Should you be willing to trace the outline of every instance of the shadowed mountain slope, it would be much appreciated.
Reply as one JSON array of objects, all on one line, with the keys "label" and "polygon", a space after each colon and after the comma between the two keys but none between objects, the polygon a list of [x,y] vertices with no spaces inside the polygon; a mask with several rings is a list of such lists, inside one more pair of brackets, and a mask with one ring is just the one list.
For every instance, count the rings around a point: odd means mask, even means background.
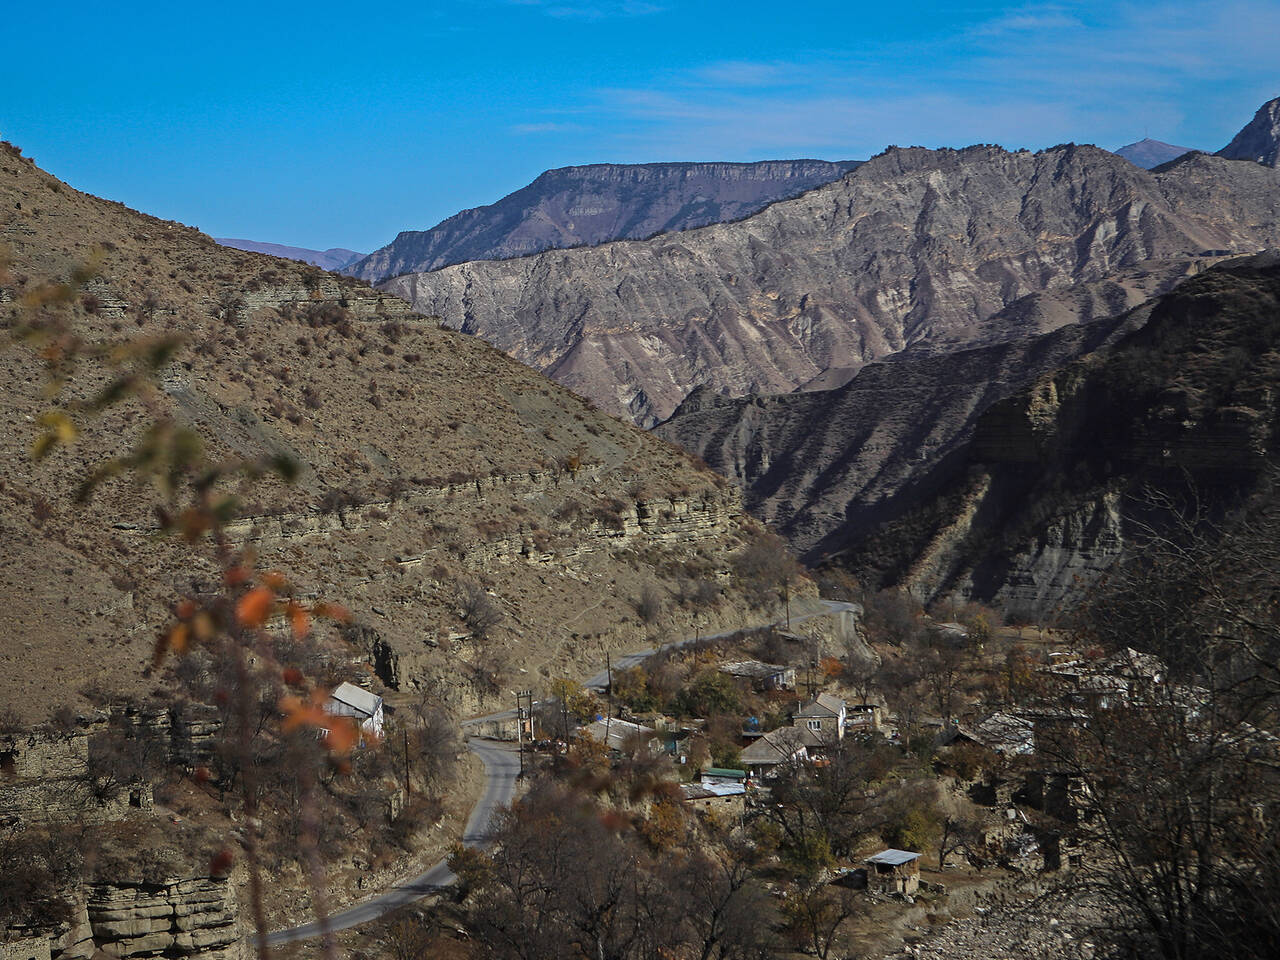
[{"label": "shadowed mountain slope", "polygon": [[474,333],[611,410],[649,425],[666,418],[696,385],[735,395],[789,392],[836,368],[846,371],[914,345],[936,344],[939,350],[997,342],[1038,332],[1013,321],[1002,328],[991,323],[992,316],[1023,297],[1140,269],[1180,277],[1195,259],[1280,244],[1280,174],[1273,170],[1194,153],[1149,173],[1096,147],[1067,145],[1033,154],[980,145],[962,150],[890,149],[839,180],[741,221],[587,249],[553,251],[509,261],[469,263],[395,279],[382,286],[455,327]]},{"label": "shadowed mountain slope", "polygon": [[1128,322],[1146,321],[1115,343],[1056,370],[984,412],[962,449],[917,482],[885,515],[898,514],[875,528],[845,538],[837,558],[872,583],[901,583],[925,598],[961,594],[1042,616],[1076,595],[1125,554],[1126,546],[1169,525],[1172,509],[1191,508],[1208,517],[1228,515],[1274,476],[1278,452],[1277,399],[1280,395],[1280,255],[1268,253],[1207,271],[1137,312]]},{"label": "shadowed mountain slope", "polygon": [[427,231],[403,231],[394,241],[343,271],[373,282],[408,272],[428,271],[471,260],[507,259],[552,249],[594,245],[616,239],[634,239],[739,219],[773,202],[792,197],[838,178],[858,165],[858,161],[785,160],[750,163],[703,163],[599,164],[561,168],[544,172],[532,183],[490,205],[462,211]]}]

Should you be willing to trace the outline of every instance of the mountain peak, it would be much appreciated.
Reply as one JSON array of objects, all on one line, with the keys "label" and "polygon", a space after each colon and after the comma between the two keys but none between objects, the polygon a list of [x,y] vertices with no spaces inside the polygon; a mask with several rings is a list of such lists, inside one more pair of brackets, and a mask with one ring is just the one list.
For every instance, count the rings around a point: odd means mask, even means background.
[{"label": "mountain peak", "polygon": [[1260,107],[1251,121],[1216,155],[1231,159],[1248,159],[1272,167],[1280,167],[1280,96],[1267,102]]},{"label": "mountain peak", "polygon": [[1135,165],[1144,169],[1152,169],[1190,152],[1191,148],[1171,144],[1150,138],[1145,138],[1139,141],[1121,147],[1114,151],[1118,155],[1123,157]]}]

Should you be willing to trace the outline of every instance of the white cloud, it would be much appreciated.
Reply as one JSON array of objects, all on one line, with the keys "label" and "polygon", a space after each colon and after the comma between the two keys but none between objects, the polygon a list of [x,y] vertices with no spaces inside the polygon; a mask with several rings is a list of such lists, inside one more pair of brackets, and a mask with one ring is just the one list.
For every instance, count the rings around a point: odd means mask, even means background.
[{"label": "white cloud", "polygon": [[[820,53],[807,62],[753,61],[714,62],[645,87],[597,90],[593,108],[622,130],[616,141],[628,158],[792,155],[865,156],[891,143],[962,146],[975,141],[1038,147],[1073,139],[1113,146],[1148,135],[1173,141],[1185,120],[1182,106],[1191,91],[1212,102],[1216,89],[1238,91],[1243,80],[1262,90],[1274,83],[1274,38],[1280,35],[1280,5],[1252,0],[1219,3],[1120,4],[1095,23],[1057,6],[1030,6],[925,45],[883,45],[840,54]],[[1188,145],[1216,150],[1263,100],[1280,93],[1279,87],[1254,103],[1235,104],[1229,117],[1194,118],[1207,141]]]}]

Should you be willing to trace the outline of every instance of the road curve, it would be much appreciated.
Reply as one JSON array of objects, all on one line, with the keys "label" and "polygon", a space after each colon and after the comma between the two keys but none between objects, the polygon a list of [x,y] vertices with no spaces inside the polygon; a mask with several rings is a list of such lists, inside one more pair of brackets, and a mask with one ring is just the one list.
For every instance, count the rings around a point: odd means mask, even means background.
[{"label": "road curve", "polygon": [[[518,758],[512,745],[472,738],[467,745],[484,763],[486,779],[485,792],[470,814],[463,835],[463,843],[470,847],[485,847],[488,842],[492,817],[497,810],[508,805],[513,797],[519,767]],[[329,928],[336,932],[371,921],[453,883],[455,879],[446,862],[442,860],[420,875],[374,898],[341,911],[330,917]],[[322,933],[317,922],[309,923],[268,934],[268,943],[274,945],[317,937]]]},{"label": "road curve", "polygon": [[[486,778],[486,791],[472,811],[464,830],[463,843],[470,847],[485,847],[488,843],[492,816],[497,809],[508,805],[513,797],[519,766],[518,757],[510,744],[471,738],[467,745],[484,763]],[[329,928],[336,932],[374,920],[400,907],[424,897],[456,880],[445,861],[440,861],[421,875],[374,898],[330,916]],[[321,934],[319,923],[312,922],[299,926],[268,934],[268,943],[274,945],[313,938]],[[840,601],[820,600],[818,611],[794,615],[790,619],[792,625],[808,620],[857,608],[856,604]],[[639,664],[656,652],[656,647],[621,656],[612,663],[615,670]],[[664,646],[684,646],[702,639],[716,639],[733,635],[741,628],[703,636],[687,638]],[[488,720],[512,717],[516,711],[509,710],[463,721],[463,728]],[[583,683],[585,687],[602,691],[607,683],[607,671],[601,671]],[[762,626],[776,626],[784,621],[780,617]]]}]

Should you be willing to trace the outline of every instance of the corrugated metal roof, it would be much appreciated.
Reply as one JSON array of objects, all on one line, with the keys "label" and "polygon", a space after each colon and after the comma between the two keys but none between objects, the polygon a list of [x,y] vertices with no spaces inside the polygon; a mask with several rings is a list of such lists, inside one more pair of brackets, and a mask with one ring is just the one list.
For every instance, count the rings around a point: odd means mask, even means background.
[{"label": "corrugated metal roof", "polygon": [[898,866],[920,858],[922,854],[913,852],[889,848],[867,859],[866,863],[894,866]]},{"label": "corrugated metal roof", "polygon": [[810,717],[839,716],[840,711],[845,708],[845,702],[840,698],[827,693],[820,693],[812,700],[803,706],[796,716],[801,717]]},{"label": "corrugated metal roof", "polygon": [[[344,681],[330,695],[331,700],[351,708],[366,717],[373,717],[382,702],[382,698],[353,684]],[[327,712],[334,713],[339,711],[329,710],[326,703]]]}]

